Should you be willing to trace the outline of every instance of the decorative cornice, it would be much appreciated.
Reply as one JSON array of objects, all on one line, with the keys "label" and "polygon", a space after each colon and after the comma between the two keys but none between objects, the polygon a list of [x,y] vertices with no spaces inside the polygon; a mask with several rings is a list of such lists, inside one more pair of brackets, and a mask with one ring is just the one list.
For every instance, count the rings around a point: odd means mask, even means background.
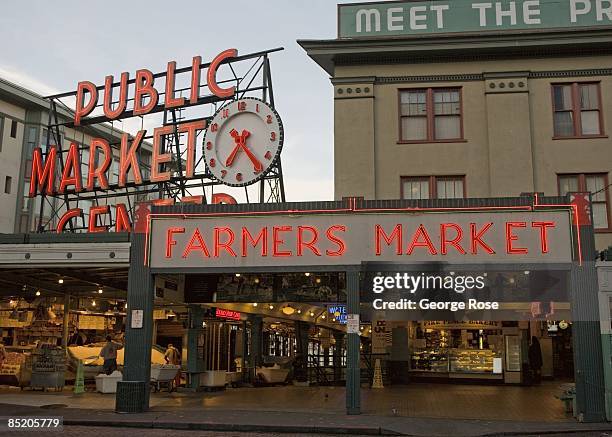
[{"label": "decorative cornice", "polygon": [[570,70],[548,71],[530,72],[529,78],[550,78],[573,77],[602,76],[608,76],[612,75],[612,68],[605,68],[601,69],[592,69]]},{"label": "decorative cornice", "polygon": [[456,74],[454,75],[432,75],[410,76],[400,76],[378,77],[377,76],[375,84],[403,83],[410,82],[455,82],[476,81],[480,81],[484,80],[484,74]]},{"label": "decorative cornice", "polygon": [[576,77],[612,76],[612,68],[606,68],[602,69],[592,69],[570,70],[519,72],[511,74],[507,72],[499,73],[499,76],[495,73],[473,74],[430,75],[408,76],[380,76],[376,77],[375,84],[412,83],[443,82],[456,82],[483,81],[488,78],[497,77],[513,77],[524,76],[530,79],[557,78]]}]

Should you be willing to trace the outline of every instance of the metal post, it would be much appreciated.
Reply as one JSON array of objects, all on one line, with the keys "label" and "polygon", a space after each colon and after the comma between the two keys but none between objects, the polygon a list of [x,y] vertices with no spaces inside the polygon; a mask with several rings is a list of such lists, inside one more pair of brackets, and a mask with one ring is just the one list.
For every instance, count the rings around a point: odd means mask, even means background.
[{"label": "metal post", "polygon": [[335,345],[333,355],[333,364],[334,382],[335,384],[339,383],[342,379],[342,351],[344,340],[345,334],[342,332],[334,331],[333,335],[335,340]]},{"label": "metal post", "polygon": [[[360,341],[359,334],[350,332],[347,336],[347,356],[346,379],[346,406],[347,414],[352,415],[361,414],[360,407]],[[359,271],[349,271],[346,273],[347,301],[347,314],[360,314],[359,275]]]},{"label": "metal post", "polygon": [[66,349],[68,345],[69,325],[70,299],[70,295],[67,291],[64,296],[64,308],[62,332],[62,346]]},{"label": "metal post", "polygon": [[[128,281],[127,303],[128,303],[125,337],[124,371],[123,378],[117,385],[116,404],[116,411],[124,413],[138,413],[146,411],[149,407],[151,359],[154,299],[154,280],[149,268],[144,264],[145,244],[145,234],[133,233],[131,237],[130,262]],[[142,324],[132,319],[137,313],[139,317],[142,310]]]},{"label": "metal post", "polygon": [[590,201],[584,202],[589,204],[589,208],[584,208],[579,199],[590,199],[590,194],[586,193],[576,193],[573,203],[577,205],[580,225],[577,230],[582,246],[582,266],[574,264],[571,271],[571,301],[573,322],[572,331],[574,353],[577,409],[576,413],[579,420],[586,422],[602,422],[606,420],[605,407],[605,388],[602,349],[599,322],[598,280],[595,267],[596,255],[594,233],[592,225],[592,216],[590,212]]}]

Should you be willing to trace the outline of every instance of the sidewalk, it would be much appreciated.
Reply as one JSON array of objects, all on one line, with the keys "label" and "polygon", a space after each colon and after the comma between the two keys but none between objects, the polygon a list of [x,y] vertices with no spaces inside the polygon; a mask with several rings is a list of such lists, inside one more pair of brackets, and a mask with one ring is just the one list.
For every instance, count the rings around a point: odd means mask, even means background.
[{"label": "sidewalk", "polygon": [[3,416],[23,415],[34,416],[63,416],[65,425],[182,429],[215,431],[284,432],[288,433],[376,435],[441,436],[487,436],[541,434],[567,432],[579,434],[591,431],[612,431],[611,424],[582,424],[571,421],[565,422],[535,422],[410,418],[362,414],[358,416],[349,416],[337,413],[279,412],[262,411],[187,409],[153,407],[150,412],[139,414],[118,414],[108,410],[99,410],[55,407],[51,404],[43,407],[0,404],[0,408]]}]

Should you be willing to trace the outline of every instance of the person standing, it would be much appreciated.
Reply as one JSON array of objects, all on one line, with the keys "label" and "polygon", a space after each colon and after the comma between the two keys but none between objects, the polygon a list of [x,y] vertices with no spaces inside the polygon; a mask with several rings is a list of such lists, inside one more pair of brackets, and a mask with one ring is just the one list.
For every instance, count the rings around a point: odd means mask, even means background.
[{"label": "person standing", "polygon": [[[164,356],[166,363],[173,365],[180,365],[180,352],[172,344],[168,344],[168,346]],[[180,384],[180,369],[179,369],[174,379],[174,388],[177,388]]]},{"label": "person standing", "polygon": [[536,336],[532,336],[531,343],[528,350],[529,364],[532,372],[533,380],[533,384],[540,384],[541,380],[541,369],[543,364],[541,348],[539,341]]},{"label": "person standing", "polygon": [[112,374],[117,368],[117,351],[123,348],[123,345],[113,342],[111,336],[107,334],[106,338],[107,342],[98,355],[104,359],[103,368],[104,373],[108,375]]},{"label": "person standing", "polygon": [[4,363],[5,362],[7,357],[7,353],[3,342],[0,341],[0,369]]}]

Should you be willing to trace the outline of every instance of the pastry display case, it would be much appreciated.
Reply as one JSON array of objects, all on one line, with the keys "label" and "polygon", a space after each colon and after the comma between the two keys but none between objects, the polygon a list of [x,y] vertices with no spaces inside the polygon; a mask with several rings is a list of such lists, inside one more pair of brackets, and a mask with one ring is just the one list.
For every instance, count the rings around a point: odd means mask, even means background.
[{"label": "pastry display case", "polygon": [[449,359],[450,371],[458,373],[493,373],[494,365],[494,358],[500,358],[501,355],[492,350],[484,349],[452,349],[450,352]]}]

